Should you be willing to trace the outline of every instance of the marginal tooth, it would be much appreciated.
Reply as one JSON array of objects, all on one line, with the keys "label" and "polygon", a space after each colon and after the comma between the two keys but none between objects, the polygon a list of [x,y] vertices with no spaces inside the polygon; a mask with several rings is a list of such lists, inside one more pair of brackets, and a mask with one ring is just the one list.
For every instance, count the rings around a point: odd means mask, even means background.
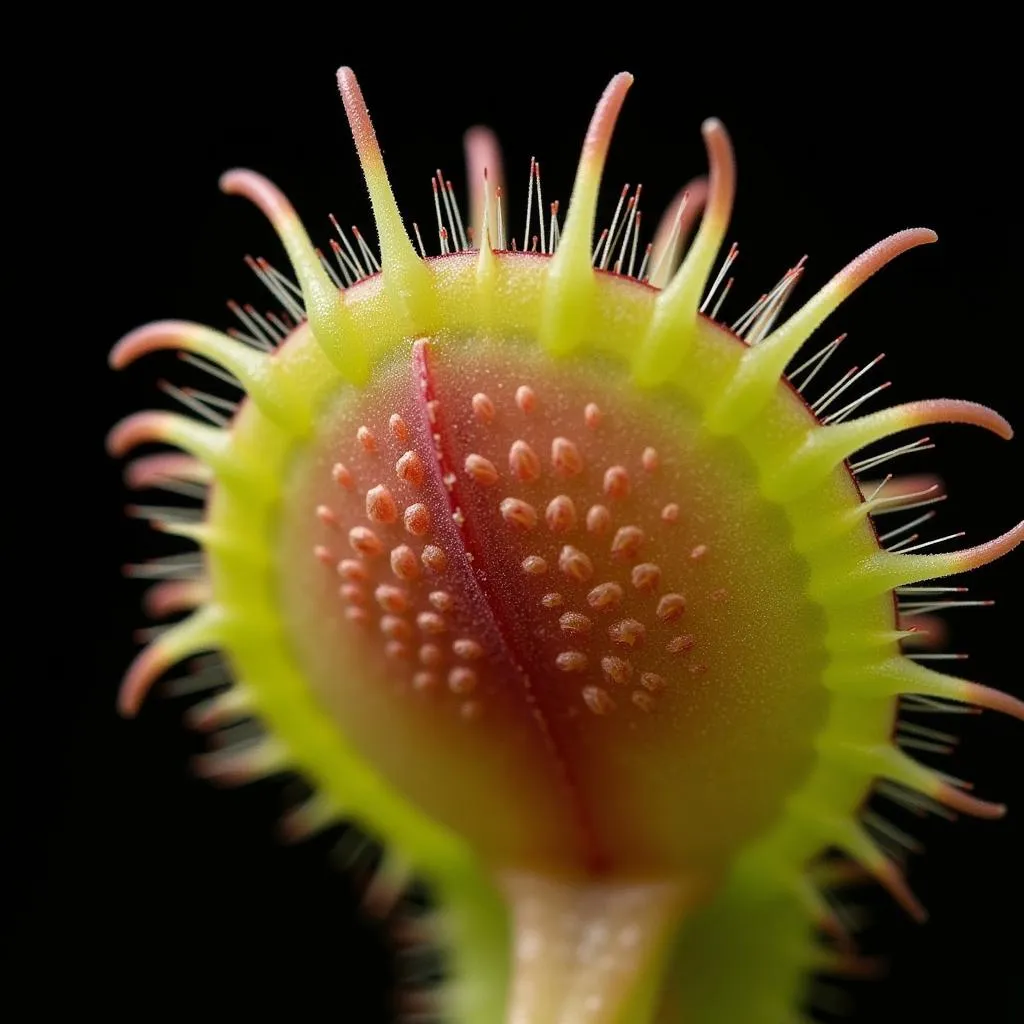
[{"label": "marginal tooth", "polygon": [[391,187],[382,155],[361,89],[351,68],[343,67],[337,71],[337,81],[370,198],[380,246],[383,286],[394,307],[416,325],[415,330],[422,334],[431,334],[434,316],[431,276],[425,263],[419,258],[407,233]]},{"label": "marginal tooth", "polygon": [[812,428],[799,448],[787,456],[778,470],[766,478],[763,485],[766,496],[794,498],[810,490],[854,453],[870,444],[912,428],[941,423],[969,424],[981,427],[1006,440],[1012,439],[1013,429],[1005,419],[987,407],[973,402],[945,399],[933,399],[899,405],[844,423]]},{"label": "marginal tooth", "polygon": [[172,665],[199,652],[220,646],[223,639],[224,616],[218,606],[205,605],[189,617],[170,627],[139,653],[126,673],[118,695],[118,708],[124,717],[133,717],[138,711],[146,695],[158,677]]},{"label": "marginal tooth", "polygon": [[220,188],[227,194],[244,196],[254,203],[269,220],[283,243],[302,291],[306,314],[314,337],[321,349],[345,380],[358,385],[364,384],[369,373],[369,352],[366,347],[355,342],[355,334],[351,318],[338,288],[327,274],[296,212],[284,194],[269,180],[251,170],[237,169],[225,173],[220,180]]},{"label": "marginal tooth", "polygon": [[267,736],[249,742],[199,755],[193,761],[194,769],[199,776],[221,784],[231,786],[242,785],[277,774],[287,769],[290,763],[285,748],[274,738]]},{"label": "marginal tooth", "polygon": [[204,580],[169,580],[154,585],[147,590],[144,601],[147,614],[153,618],[164,618],[172,614],[197,607],[210,600],[211,594],[209,583]]},{"label": "marginal tooth", "polygon": [[185,715],[186,722],[191,728],[203,731],[210,731],[249,717],[253,711],[253,701],[251,692],[241,684],[236,683],[227,690],[209,699],[196,704],[189,708]]},{"label": "marginal tooth", "polygon": [[592,297],[597,284],[591,261],[591,250],[600,184],[613,129],[626,94],[634,79],[627,72],[613,77],[597,105],[585,138],[568,211],[557,249],[548,269],[539,332],[541,344],[553,354],[566,354],[581,345],[589,326],[587,313],[593,306]]},{"label": "marginal tooth", "polygon": [[304,403],[287,400],[282,375],[273,371],[274,364],[268,355],[203,325],[182,321],[158,321],[136,329],[121,339],[110,353],[109,362],[114,369],[121,369],[146,353],[164,349],[182,350],[203,356],[233,374],[261,411],[281,427],[304,436],[309,430],[311,423]]},{"label": "marginal tooth", "polygon": [[342,822],[342,814],[324,794],[316,792],[309,798],[287,811],[279,821],[278,830],[281,837],[287,842],[299,842]]},{"label": "marginal tooth", "polygon": [[1024,722],[1024,700],[985,686],[953,677],[929,668],[905,657],[896,657],[878,664],[843,670],[834,669],[826,672],[826,685],[840,692],[860,694],[869,697],[880,697],[921,695],[984,708],[1006,714]]},{"label": "marginal tooth", "polygon": [[638,381],[645,384],[655,384],[670,377],[686,358],[692,344],[701,297],[706,287],[714,261],[724,239],[730,218],[735,188],[735,163],[731,143],[724,127],[716,118],[704,122],[702,129],[710,167],[708,205],[695,239],[675,276],[656,300],[654,313],[645,338],[634,360],[633,371]]},{"label": "marginal tooth", "polygon": [[816,598],[834,603],[847,603],[859,601],[890,590],[896,587],[965,572],[993,562],[1014,549],[1024,540],[1024,520],[999,537],[974,547],[940,554],[908,554],[880,551],[866,560],[851,573],[829,579],[820,578],[812,581],[809,592]]},{"label": "marginal tooth", "polygon": [[209,466],[219,476],[239,476],[236,461],[231,458],[231,433],[175,413],[147,411],[128,416],[113,428],[107,437],[107,450],[113,456],[119,458],[138,445],[149,442],[161,442],[177,446]]},{"label": "marginal tooth", "polygon": [[709,410],[705,420],[707,427],[715,433],[735,432],[757,415],[777,387],[787,364],[819,325],[856,289],[896,256],[914,247],[937,241],[937,236],[932,230],[917,228],[898,232],[881,241],[855,259],[836,275],[811,299],[765,339],[744,353],[739,369],[721,397]]}]

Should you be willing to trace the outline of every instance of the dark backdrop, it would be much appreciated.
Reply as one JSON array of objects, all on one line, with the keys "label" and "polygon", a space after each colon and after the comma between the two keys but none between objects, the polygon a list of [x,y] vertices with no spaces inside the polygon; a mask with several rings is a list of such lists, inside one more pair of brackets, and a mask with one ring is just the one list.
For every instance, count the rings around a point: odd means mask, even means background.
[{"label": "dark backdrop", "polygon": [[[1015,131],[1001,58],[968,47],[978,70],[949,59],[922,64],[867,47],[850,61],[831,58],[808,68],[765,48],[757,59],[698,46],[665,62],[609,57],[618,29],[605,26],[606,49],[571,62],[545,28],[523,43],[465,42],[442,31],[413,54],[384,59],[373,34],[284,21],[257,37],[220,35],[189,24],[89,25],[73,56],[37,67],[39,91],[61,88],[64,98],[40,126],[44,153],[32,178],[43,191],[35,228],[45,251],[29,272],[45,285],[25,354],[37,387],[17,399],[48,410],[19,441],[35,498],[27,524],[41,534],[31,553],[32,580],[15,621],[42,635],[8,686],[34,699],[30,718],[9,718],[27,750],[11,787],[20,798],[13,849],[25,853],[25,870],[13,876],[15,948],[36,1002],[121,1015],[170,1011],[204,1015],[217,1005],[251,1013],[282,1003],[296,1015],[371,1022],[384,1020],[393,965],[381,935],[356,917],[351,885],[329,867],[323,843],[287,850],[271,837],[280,794],[268,787],[224,793],[189,778],[186,759],[199,748],[180,726],[181,702],[154,699],[135,723],[120,722],[112,709],[119,676],[133,651],[140,587],[121,581],[119,566],[151,552],[145,529],[124,520],[120,469],[103,454],[103,435],[119,417],[145,403],[166,404],[153,382],[176,366],[160,356],[117,377],[104,366],[107,349],[123,332],[148,319],[177,316],[227,326],[226,297],[263,301],[240,258],[247,251],[280,257],[269,229],[247,203],[219,195],[216,178],[226,167],[254,166],[285,188],[321,245],[329,236],[328,211],[370,229],[371,219],[333,77],[337,64],[350,62],[360,76],[403,209],[432,224],[429,176],[438,165],[461,187],[460,131],[478,120],[493,124],[503,136],[512,195],[512,230],[519,231],[529,156],[542,160],[546,198],[568,198],[576,152],[594,102],[610,74],[627,65],[637,75],[610,157],[603,220],[622,182],[643,180],[648,218],[704,163],[698,125],[710,113],[726,121],[738,152],[739,190],[732,235],[742,246],[735,312],[805,252],[810,254],[803,298],[858,252],[895,229],[921,224],[937,229],[941,244],[902,257],[834,315],[827,330],[850,330],[848,364],[889,353],[874,382],[893,379],[893,401],[943,394],[983,401],[1022,422],[1018,252],[1013,236]],[[881,928],[872,943],[893,958],[889,978],[854,990],[863,1021],[1020,1019],[1021,839],[1011,818],[1002,823],[920,823],[929,854],[912,861],[911,880],[934,916],[927,928],[911,927],[879,901]],[[1021,449],[962,426],[934,430],[941,450],[916,462],[923,470],[939,463],[953,493],[939,523],[978,543],[1020,518]],[[1020,688],[1020,554],[971,578],[977,595],[1000,598],[995,609],[952,616],[953,647],[971,652],[964,674],[993,685]],[[962,722],[965,741],[949,770],[976,779],[980,795],[1009,800],[1024,814],[1020,725],[989,714]]]}]

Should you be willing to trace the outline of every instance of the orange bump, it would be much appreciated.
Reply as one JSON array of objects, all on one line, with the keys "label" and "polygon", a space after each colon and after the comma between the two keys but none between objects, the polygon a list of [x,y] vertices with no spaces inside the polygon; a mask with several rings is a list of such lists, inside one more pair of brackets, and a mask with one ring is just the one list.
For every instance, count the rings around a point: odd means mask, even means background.
[{"label": "orange bump", "polygon": [[452,645],[453,653],[458,657],[468,660],[477,660],[482,657],[484,652],[482,646],[477,642],[469,638],[461,638],[454,641]]},{"label": "orange bump", "polygon": [[633,618],[628,618],[619,621],[608,627],[608,634],[611,641],[616,644],[634,649],[642,645],[646,635],[646,629],[643,624]]},{"label": "orange bump", "polygon": [[563,598],[561,594],[556,592],[551,592],[544,595],[541,599],[542,606],[548,609],[554,609],[562,606],[563,602]]},{"label": "orange bump", "polygon": [[583,652],[572,650],[568,650],[558,654],[555,660],[556,667],[561,671],[566,672],[582,672],[587,667],[587,657]]},{"label": "orange bump", "polygon": [[408,428],[400,414],[394,413],[389,417],[389,431],[394,438],[401,443],[407,441],[409,434]]},{"label": "orange bump", "polygon": [[471,476],[474,481],[483,486],[492,486],[498,481],[498,473],[494,465],[491,461],[480,455],[474,453],[467,456],[464,464],[466,472]]},{"label": "orange bump", "polygon": [[661,518],[663,522],[671,524],[678,521],[680,514],[680,509],[678,504],[674,503],[668,503],[663,508],[661,512]]},{"label": "orange bump", "polygon": [[407,532],[414,536],[423,536],[429,532],[431,521],[431,516],[428,508],[423,503],[414,503],[405,509],[403,515],[404,526]]},{"label": "orange bump", "polygon": [[562,631],[567,634],[575,636],[584,636],[590,633],[592,626],[591,620],[587,616],[577,612],[567,612],[559,617],[559,624]]},{"label": "orange bump", "polygon": [[410,624],[404,619],[396,615],[386,614],[380,619],[380,629],[382,633],[390,639],[399,641],[410,639],[412,635],[412,630]]},{"label": "orange bump", "polygon": [[596,430],[600,425],[603,419],[603,415],[599,407],[594,403],[589,403],[585,406],[584,413],[584,422],[587,427],[592,430]]},{"label": "orange bump", "polygon": [[349,530],[349,541],[350,545],[356,553],[364,557],[371,558],[380,555],[383,550],[383,544],[371,528],[360,526],[356,526]]},{"label": "orange bump", "polygon": [[422,484],[425,476],[425,472],[422,461],[415,451],[410,450],[404,453],[397,461],[395,467],[396,475],[417,490]]},{"label": "orange bump", "polygon": [[646,447],[643,451],[641,458],[641,463],[643,468],[646,472],[653,473],[660,467],[660,458],[657,451],[652,447]]},{"label": "orange bump", "polygon": [[621,602],[624,595],[623,588],[616,582],[604,582],[591,589],[587,596],[588,603],[594,610],[603,610],[613,608]]},{"label": "orange bump", "polygon": [[366,426],[362,424],[357,431],[357,440],[364,450],[369,453],[377,452],[377,443],[376,438],[372,431]]},{"label": "orange bump", "polygon": [[547,562],[543,557],[536,555],[530,555],[523,559],[521,565],[522,571],[528,574],[537,576],[545,574],[548,568]]},{"label": "orange bump", "polygon": [[695,638],[687,633],[673,637],[667,644],[665,649],[671,654],[682,653],[692,649],[695,643]]},{"label": "orange bump", "polygon": [[604,491],[608,496],[617,499],[623,499],[629,495],[631,489],[629,476],[627,470],[621,466],[613,466],[606,470],[603,483]]},{"label": "orange bump", "polygon": [[533,506],[519,499],[509,497],[502,500],[499,507],[500,512],[505,521],[515,527],[528,530],[534,528],[537,522],[537,514]]},{"label": "orange bump", "polygon": [[471,668],[460,666],[451,670],[448,676],[448,685],[452,693],[463,696],[472,693],[476,688],[478,680],[476,672]]},{"label": "orange bump", "polygon": [[641,710],[647,713],[651,713],[655,709],[656,703],[651,694],[643,690],[639,689],[633,691],[631,695],[631,700],[633,704]]},{"label": "orange bump", "polygon": [[586,523],[588,531],[596,535],[601,535],[607,532],[611,524],[611,515],[607,507],[600,505],[593,505],[588,510],[586,518]]},{"label": "orange bump", "polygon": [[673,621],[682,615],[685,610],[686,604],[685,598],[681,594],[675,593],[670,593],[662,596],[659,601],[656,612],[659,619],[666,622]]},{"label": "orange bump", "polygon": [[565,495],[558,495],[548,504],[545,514],[546,521],[550,530],[554,532],[565,532],[575,527],[577,519],[575,506],[571,498]]},{"label": "orange bump", "polygon": [[429,692],[437,689],[440,681],[436,673],[428,671],[417,671],[413,677],[413,688],[419,692]]},{"label": "orange bump", "polygon": [[366,515],[373,522],[388,524],[393,523],[397,520],[398,514],[397,506],[391,493],[385,485],[377,485],[366,492]]},{"label": "orange bump", "polygon": [[417,625],[424,632],[429,634],[438,635],[447,631],[447,626],[442,616],[434,612],[422,612],[417,615]]},{"label": "orange bump", "polygon": [[476,418],[480,421],[486,423],[492,422],[496,414],[496,410],[493,401],[484,393],[478,393],[473,396],[471,401],[473,412]]},{"label": "orange bump", "polygon": [[369,579],[369,575],[364,565],[357,560],[345,558],[338,562],[337,567],[337,574],[348,581],[366,583]]},{"label": "orange bump", "polygon": [[429,570],[436,573],[443,573],[447,567],[448,558],[444,550],[437,546],[428,544],[424,548],[421,554],[421,563]]},{"label": "orange bump", "polygon": [[583,460],[578,448],[572,441],[564,437],[557,437],[552,440],[551,451],[551,461],[556,472],[561,476],[568,477],[578,475],[583,470]]},{"label": "orange bump", "polygon": [[351,473],[343,463],[339,462],[332,467],[332,479],[341,487],[351,490],[355,484]]},{"label": "orange bump", "polygon": [[527,442],[518,439],[511,445],[508,458],[510,470],[515,477],[524,482],[532,482],[539,478],[541,471],[541,466],[539,458]]},{"label": "orange bump", "polygon": [[641,685],[652,693],[657,693],[661,692],[666,688],[667,684],[665,680],[661,675],[650,672],[645,672],[641,674]]},{"label": "orange bump", "polygon": [[392,585],[382,584],[375,589],[375,598],[380,607],[385,611],[394,614],[401,614],[408,610],[408,600],[406,594],[402,589]]},{"label": "orange bump", "polygon": [[391,551],[390,560],[392,571],[399,578],[406,581],[411,581],[419,577],[419,567],[415,553],[409,546],[403,544],[396,547]]},{"label": "orange bump", "polygon": [[638,527],[630,525],[621,527],[616,533],[611,544],[611,553],[614,558],[625,560],[631,560],[636,558],[645,539],[644,532]]},{"label": "orange bump", "polygon": [[522,412],[528,414],[532,412],[536,406],[536,395],[532,388],[526,385],[522,385],[517,388],[515,395],[515,400],[517,405]]},{"label": "orange bump", "polygon": [[585,553],[570,545],[565,545],[559,555],[559,568],[566,575],[579,582],[585,582],[593,576],[593,566],[591,560]]},{"label": "orange bump", "polygon": [[660,583],[662,573],[660,567],[654,563],[640,563],[631,569],[631,583],[637,589],[643,591],[651,591],[656,590]]},{"label": "orange bump", "polygon": [[626,685],[632,677],[633,673],[633,669],[630,663],[624,659],[613,656],[607,656],[601,659],[601,667],[605,674],[614,682],[620,685]]},{"label": "orange bump", "polygon": [[590,711],[597,715],[606,715],[615,711],[617,706],[613,698],[602,687],[594,686],[585,686],[581,692],[582,698]]},{"label": "orange bump", "polygon": [[444,654],[441,647],[433,643],[425,643],[420,646],[418,654],[420,662],[425,666],[435,668],[442,664],[444,658]]}]

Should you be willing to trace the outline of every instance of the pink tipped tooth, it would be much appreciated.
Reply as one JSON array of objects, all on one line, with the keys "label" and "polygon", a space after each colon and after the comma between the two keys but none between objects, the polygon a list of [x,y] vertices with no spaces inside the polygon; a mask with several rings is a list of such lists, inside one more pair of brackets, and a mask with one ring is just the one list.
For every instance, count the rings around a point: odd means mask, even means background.
[{"label": "pink tipped tooth", "polygon": [[107,450],[114,458],[120,458],[139,445],[152,442],[175,445],[214,469],[231,469],[225,463],[224,454],[230,443],[229,433],[177,414],[155,411],[144,411],[126,417],[109,432],[107,439]]},{"label": "pink tipped tooth", "polygon": [[998,820],[1006,815],[1007,809],[1005,805],[979,799],[948,783],[940,783],[933,795],[935,799],[951,809],[974,817],[991,820]]},{"label": "pink tipped tooth", "polygon": [[178,612],[192,609],[209,601],[211,594],[209,585],[204,581],[182,580],[169,580],[154,585],[147,590],[144,599],[144,606],[147,613],[152,618],[161,619]]},{"label": "pink tipped tooth", "polygon": [[933,230],[922,228],[913,228],[897,232],[880,241],[857,257],[831,279],[823,288],[745,357],[771,369],[775,378],[780,377],[786,365],[817,327],[847,298],[871,277],[898,256],[918,246],[936,242],[939,238]]},{"label": "pink tipped tooth", "polygon": [[627,92],[633,81],[633,76],[623,71],[611,79],[595,109],[583,145],[568,211],[551,273],[564,268],[579,273],[584,266],[589,276],[591,269],[591,250],[600,184],[613,131]]},{"label": "pink tipped tooth", "polygon": [[960,699],[982,708],[999,712],[1024,721],[1024,701],[1001,691],[976,683],[963,682],[956,680],[962,686]]},{"label": "pink tipped tooth", "polygon": [[255,204],[271,223],[284,246],[301,288],[307,317],[315,339],[347,379],[360,383],[367,369],[363,355],[345,342],[348,316],[339,290],[325,270],[294,207],[276,185],[263,176],[247,169],[236,169],[221,175],[220,187],[226,194],[243,196]]},{"label": "pink tipped tooth", "polygon": [[708,416],[708,424],[713,431],[737,430],[757,415],[764,407],[790,361],[823,321],[862,284],[897,256],[915,247],[937,241],[937,234],[930,229],[914,228],[898,232],[879,242],[856,258],[837,274],[797,311],[756,345],[745,352],[738,371]]},{"label": "pink tipped tooth", "polygon": [[126,485],[133,490],[140,490],[160,486],[169,479],[203,484],[212,481],[212,475],[208,466],[192,456],[180,453],[163,453],[136,458],[126,467],[124,476]]},{"label": "pink tipped tooth", "polygon": [[958,551],[938,554],[916,554],[882,553],[877,557],[877,567],[869,567],[869,574],[876,574],[887,587],[898,586],[970,571],[995,561],[1013,550],[1024,541],[1024,520],[1002,535],[982,544]]},{"label": "pink tipped tooth", "polygon": [[173,664],[202,651],[218,646],[220,617],[211,606],[206,606],[188,618],[170,628],[139,653],[125,674],[118,696],[118,709],[124,717],[134,717],[155,681]]},{"label": "pink tipped tooth", "polygon": [[[654,384],[666,379],[685,361],[693,339],[693,327],[697,319],[702,296],[710,278],[714,262],[727,230],[735,192],[736,172],[732,145],[724,126],[716,119],[707,119],[702,126],[710,169],[705,212],[696,236],[680,266],[657,299],[654,314],[646,337],[634,360],[633,373],[641,384]],[[661,278],[661,267],[655,267],[656,275]]]},{"label": "pink tipped tooth", "polygon": [[485,244],[484,231],[485,219],[485,212],[497,190],[504,190],[504,174],[502,154],[498,138],[490,129],[482,126],[476,126],[465,132],[464,143],[467,177],[469,187],[471,224],[480,248]]},{"label": "pink tipped tooth", "polygon": [[710,118],[703,123],[702,128],[710,169],[707,191],[706,209],[693,244],[675,275],[659,299],[671,316],[679,320],[695,316],[729,224],[736,186],[736,166],[731,142],[724,126],[718,119]]},{"label": "pink tipped tooth", "polygon": [[352,68],[342,66],[337,73],[337,82],[370,197],[381,251],[381,265],[386,280],[389,274],[405,275],[425,270],[407,233],[389,181],[383,158],[363,95]]},{"label": "pink tipped tooth", "polygon": [[929,916],[927,910],[912,891],[899,867],[880,852],[877,858],[867,865],[873,875],[899,905],[919,924],[925,923]]},{"label": "pink tipped tooth", "polygon": [[[941,424],[963,424],[981,427],[1005,440],[1013,437],[1012,427],[1002,416],[985,406],[973,402],[950,399],[930,399],[899,405],[860,417],[852,421],[813,428],[809,431],[803,446],[790,456],[785,465],[767,485],[771,493],[797,496],[801,488],[808,490],[817,484],[819,479],[831,472],[846,459],[864,447],[907,430],[923,426]],[[755,354],[758,349],[753,349],[747,355]]]},{"label": "pink tipped tooth", "polygon": [[233,375],[264,413],[281,425],[290,425],[287,407],[268,384],[267,370],[268,356],[247,346],[220,332],[196,323],[169,320],[150,323],[129,333],[116,344],[109,357],[110,366],[119,370],[142,356],[160,350],[180,350],[203,356]]},{"label": "pink tipped tooth", "polygon": [[659,221],[655,234],[648,263],[656,272],[652,272],[648,282],[655,287],[663,287],[678,268],[680,258],[696,222],[705,207],[708,196],[708,180],[703,176],[694,179],[674,197]]}]

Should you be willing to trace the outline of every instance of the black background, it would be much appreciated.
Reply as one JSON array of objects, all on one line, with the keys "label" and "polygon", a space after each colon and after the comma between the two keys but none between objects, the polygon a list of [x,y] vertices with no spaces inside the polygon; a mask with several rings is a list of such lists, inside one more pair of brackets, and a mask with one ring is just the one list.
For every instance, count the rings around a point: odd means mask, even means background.
[{"label": "black background", "polygon": [[[224,793],[190,778],[186,758],[199,747],[179,725],[181,702],[153,699],[135,723],[120,722],[112,709],[118,678],[134,649],[130,633],[142,624],[138,586],[123,581],[118,567],[152,552],[145,529],[124,520],[120,470],[103,452],[103,436],[116,419],[142,405],[168,403],[153,384],[178,368],[160,355],[118,376],[106,369],[105,354],[120,334],[149,319],[179,317],[228,326],[225,298],[264,301],[240,260],[250,250],[284,262],[269,229],[247,203],[219,195],[216,177],[229,166],[253,166],[285,188],[321,245],[329,238],[328,211],[370,229],[369,209],[333,77],[337,64],[350,62],[359,74],[402,207],[423,225],[433,222],[428,177],[438,165],[461,187],[461,131],[483,120],[502,133],[518,232],[529,156],[542,160],[546,198],[568,198],[576,153],[592,106],[609,76],[624,65],[638,75],[615,138],[603,201],[606,219],[622,182],[643,180],[648,218],[704,163],[698,125],[710,113],[726,121],[738,153],[739,189],[732,234],[741,244],[735,315],[805,252],[810,254],[803,298],[861,250],[895,229],[921,224],[937,229],[941,243],[902,257],[835,314],[827,329],[851,331],[846,364],[888,353],[873,381],[893,379],[892,401],[940,395],[977,399],[1022,422],[1019,263],[1014,237],[1015,132],[1005,63],[965,41],[953,57],[926,60],[870,49],[807,67],[774,51],[739,57],[724,44],[659,61],[608,55],[618,30],[606,26],[607,47],[569,46],[543,28],[519,40],[464,43],[439,11],[435,34],[409,55],[391,56],[368,30],[286,23],[255,36],[210,33],[206,25],[90,26],[68,60],[47,53],[37,78],[39,98],[60,88],[61,104],[43,105],[27,158],[39,201],[33,229],[41,248],[25,275],[44,288],[22,351],[31,385],[11,400],[34,411],[15,446],[33,502],[17,519],[36,538],[25,549],[32,570],[14,621],[23,627],[7,686],[32,704],[8,729],[26,748],[12,780],[14,851],[24,855],[24,870],[12,875],[14,951],[36,1006],[128,1013],[286,1010],[335,1020],[384,1021],[393,966],[381,935],[358,920],[349,883],[329,867],[323,843],[287,850],[271,837],[280,795],[268,787]],[[893,957],[889,978],[852,989],[863,1021],[957,1020],[1010,1021],[1020,1013],[1021,837],[1008,821],[917,824],[929,853],[912,861],[911,879],[934,919],[917,929],[881,904],[873,945]],[[979,543],[1020,518],[1020,441],[1006,444],[968,427],[939,428],[939,451],[915,461],[923,470],[939,464],[952,492],[938,527]],[[952,616],[953,648],[971,651],[964,675],[1019,692],[1020,553],[972,578],[975,594],[999,598],[995,609]],[[949,770],[976,780],[979,791],[1024,813],[1020,725],[988,714],[962,723],[965,739]]]}]

